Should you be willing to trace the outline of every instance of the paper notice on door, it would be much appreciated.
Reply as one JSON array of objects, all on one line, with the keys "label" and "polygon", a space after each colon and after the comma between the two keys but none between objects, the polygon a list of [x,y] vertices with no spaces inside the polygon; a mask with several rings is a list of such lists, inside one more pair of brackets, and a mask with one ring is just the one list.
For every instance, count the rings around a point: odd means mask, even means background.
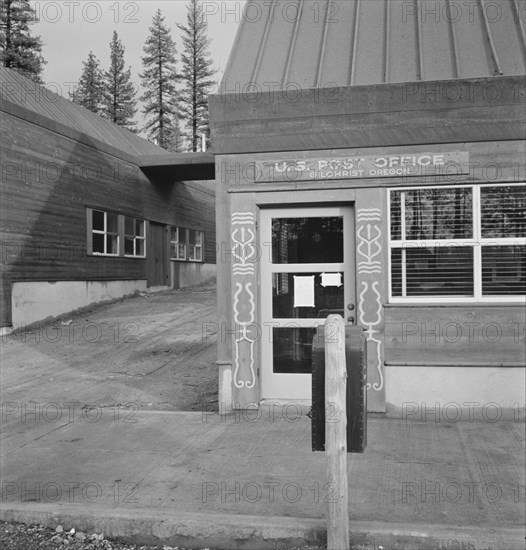
[{"label": "paper notice on door", "polygon": [[343,283],[342,282],[342,273],[321,273],[321,286],[326,287],[341,287]]},{"label": "paper notice on door", "polygon": [[311,276],[294,276],[294,307],[315,307],[315,275]]}]

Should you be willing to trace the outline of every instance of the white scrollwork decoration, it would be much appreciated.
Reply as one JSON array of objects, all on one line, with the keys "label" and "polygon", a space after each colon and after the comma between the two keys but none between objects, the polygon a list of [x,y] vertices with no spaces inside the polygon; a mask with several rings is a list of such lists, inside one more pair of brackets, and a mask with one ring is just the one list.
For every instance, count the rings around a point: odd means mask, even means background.
[{"label": "white scrollwork decoration", "polygon": [[253,226],[254,222],[254,217],[252,213],[239,213],[232,216],[232,225],[241,227],[235,227],[232,233],[232,239],[233,243],[232,254],[234,258],[233,271],[234,275],[252,275],[256,272],[254,263],[257,258],[257,251],[255,243],[256,236],[254,230],[250,227],[243,227],[244,225]]},{"label": "white scrollwork decoration", "polygon": [[368,224],[360,227],[357,232],[359,241],[357,249],[358,253],[366,259],[358,263],[358,270],[360,274],[368,274],[381,273],[381,259],[375,259],[381,257],[382,250],[381,241],[381,229],[376,225]]},{"label": "white scrollwork decoration", "polygon": [[[252,283],[247,283],[243,284],[238,282],[236,285],[236,291],[234,297],[234,319],[236,327],[235,354],[234,384],[238,388],[244,387],[249,389],[254,387],[256,380],[254,368],[254,347],[257,340],[257,330],[256,337],[251,337],[250,332],[255,328],[255,297],[252,291]],[[241,365],[241,345],[244,341],[248,344],[249,352],[248,363],[250,374],[250,380],[239,380],[239,372]],[[249,297],[249,306],[248,315],[243,319],[240,307],[240,296],[244,291]]]},{"label": "white scrollwork decoration", "polygon": [[[253,277],[255,273],[255,263],[257,259],[255,224],[254,214],[250,212],[233,213],[232,220],[232,236],[233,276],[242,279],[235,282],[235,288],[233,308],[234,320],[236,328],[236,338],[234,344],[234,370],[233,377],[235,388],[254,388],[256,382],[255,367],[255,344],[257,340],[257,332],[255,324],[255,313],[256,305],[253,290],[253,282],[246,281],[246,277]],[[241,365],[248,365],[248,375],[245,380],[241,379]],[[248,353],[242,351],[244,347],[248,347]],[[256,336],[251,336],[254,330]]]},{"label": "white scrollwork decoration", "polygon": [[[362,281],[362,290],[359,296],[359,314],[360,324],[367,327],[366,333],[368,342],[373,342],[375,347],[376,355],[376,367],[380,381],[373,384],[367,382],[367,389],[373,388],[378,391],[383,388],[384,381],[381,366],[381,352],[382,340],[376,337],[381,333],[374,328],[382,322],[382,308],[381,295],[378,289],[379,282],[375,281],[370,287],[367,281]],[[374,295],[376,310],[369,313],[373,316],[369,319],[366,318],[368,315],[365,310],[364,306],[366,302],[365,296],[370,289]]]},{"label": "white scrollwork decoration", "polygon": [[[384,382],[382,370],[382,342],[379,327],[382,322],[382,298],[378,288],[380,284],[379,280],[361,282],[362,289],[359,295],[359,318],[361,325],[367,327],[366,331],[368,342],[372,343],[375,354],[375,366],[380,380],[373,383],[367,382],[367,388],[379,391],[383,388]],[[357,233],[357,252],[359,257],[363,258],[358,263],[358,274],[363,275],[380,275],[382,271],[382,247],[381,238],[382,234],[380,225],[381,219],[381,210],[376,208],[363,209],[358,212],[357,219],[359,226]]]}]

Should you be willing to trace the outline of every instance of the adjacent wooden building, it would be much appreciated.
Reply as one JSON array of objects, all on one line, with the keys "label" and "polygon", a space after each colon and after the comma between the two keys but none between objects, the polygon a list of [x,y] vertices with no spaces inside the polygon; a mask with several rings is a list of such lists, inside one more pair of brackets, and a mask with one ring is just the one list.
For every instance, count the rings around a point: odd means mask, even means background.
[{"label": "adjacent wooden building", "polygon": [[245,408],[268,402],[308,402],[311,394],[311,347],[314,330],[331,312],[365,328],[368,341],[368,403],[371,411],[401,412],[414,418],[452,420],[473,418],[474,410],[488,421],[516,414],[525,402],[526,190],[526,46],[524,5],[513,0],[465,3],[443,0],[331,0],[248,2],[219,94],[211,98],[212,133],[216,157],[218,268],[220,402],[224,407]]},{"label": "adjacent wooden building", "polygon": [[[1,188],[1,326],[14,328],[76,309],[94,302],[115,298],[149,288],[170,288],[197,284],[215,276],[216,241],[215,236],[215,196],[213,179],[213,156],[205,154],[174,155],[5,68],[0,67],[1,94],[0,101],[1,126],[0,147],[2,175]],[[168,173],[164,168],[167,163],[172,167]]]}]

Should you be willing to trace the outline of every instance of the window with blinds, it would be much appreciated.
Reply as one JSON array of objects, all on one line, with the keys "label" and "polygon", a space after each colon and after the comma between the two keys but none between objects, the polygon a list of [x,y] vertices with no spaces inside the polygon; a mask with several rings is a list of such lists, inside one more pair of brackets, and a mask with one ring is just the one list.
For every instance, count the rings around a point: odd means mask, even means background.
[{"label": "window with blinds", "polygon": [[401,299],[418,301],[433,298],[467,301],[500,299],[516,300],[518,296],[526,296],[526,184],[510,185],[491,185],[402,189],[390,190],[390,295],[393,300]]}]

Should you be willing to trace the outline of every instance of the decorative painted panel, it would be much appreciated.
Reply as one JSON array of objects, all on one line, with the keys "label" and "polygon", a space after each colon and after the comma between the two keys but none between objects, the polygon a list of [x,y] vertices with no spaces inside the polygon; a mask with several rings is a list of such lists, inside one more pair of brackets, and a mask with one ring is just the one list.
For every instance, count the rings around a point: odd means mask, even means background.
[{"label": "decorative painted panel", "polygon": [[384,290],[383,275],[388,271],[383,267],[382,224],[382,210],[378,208],[365,208],[364,206],[380,203],[380,190],[375,190],[376,200],[372,192],[359,199],[370,199],[366,201],[359,200],[357,211],[356,246],[357,254],[357,284],[358,302],[357,321],[359,325],[365,328],[368,348],[368,380],[367,384],[368,396],[368,408],[372,411],[381,412],[385,411],[385,393],[383,368],[384,356],[384,344],[383,340],[384,320],[383,308],[384,298]]},{"label": "decorative painted panel", "polygon": [[232,244],[232,288],[233,304],[232,319],[234,324],[233,359],[233,374],[232,379],[234,408],[238,407],[243,408],[249,403],[257,403],[258,399],[257,388],[257,343],[259,336],[257,323],[256,300],[257,286],[256,271],[258,256],[256,240],[256,221],[254,212],[246,211],[237,211],[232,214],[231,240]]}]

